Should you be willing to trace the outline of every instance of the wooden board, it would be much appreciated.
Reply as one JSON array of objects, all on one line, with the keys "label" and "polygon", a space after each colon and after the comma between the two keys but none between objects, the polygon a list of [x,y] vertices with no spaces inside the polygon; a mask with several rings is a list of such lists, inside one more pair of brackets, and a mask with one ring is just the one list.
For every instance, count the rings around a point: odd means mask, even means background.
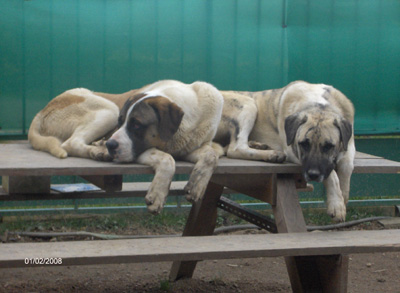
[{"label": "wooden board", "polygon": [[85,175],[81,177],[84,178],[84,179],[105,191],[120,191],[122,190],[123,180],[123,176],[121,175]]},{"label": "wooden board", "polygon": [[23,260],[33,258],[62,258],[62,265],[83,265],[140,262],[183,261],[214,259],[245,258],[262,257],[324,255],[381,252],[400,251],[400,230],[381,230],[377,231],[316,232],[312,233],[296,233],[257,235],[201,236],[197,237],[176,237],[145,239],[123,240],[33,243],[22,243],[0,244],[0,268],[38,266],[26,264]]},{"label": "wooden board", "polygon": [[[89,191],[65,192],[60,192],[53,190],[48,194],[41,194],[40,196],[37,194],[15,194],[9,195],[0,185],[0,200],[18,201],[31,200],[53,200],[76,199],[112,198],[137,197],[143,197],[146,195],[151,183],[149,182],[130,182],[128,183],[123,183],[122,191],[105,191],[101,190]],[[188,181],[172,181],[168,195],[171,196],[181,196],[185,195],[184,188]],[[225,187],[222,193],[227,194],[237,193],[237,192]],[[57,185],[53,185],[51,186],[57,187]]]},{"label": "wooden board", "polygon": [[356,152],[356,154],[355,158],[358,159],[383,159],[383,157],[381,157],[365,153],[360,152]]},{"label": "wooden board", "polygon": [[[0,144],[0,176],[42,176],[65,175],[109,175],[132,174],[152,174],[153,170],[148,166],[137,164],[120,164],[109,162],[99,162],[88,159],[76,158],[58,159],[47,153],[33,150],[28,143],[23,143],[19,144]],[[215,174],[287,174],[296,174],[301,173],[301,167],[293,163],[276,164],[254,161],[221,158]],[[400,173],[400,163],[371,156],[371,158],[362,153],[355,161],[354,173]],[[186,162],[176,162],[176,174],[189,174],[193,168],[193,164]]]},{"label": "wooden board", "polygon": [[356,159],[354,162],[354,169],[353,173],[369,173],[386,174],[384,173],[390,174],[388,173],[400,174],[400,162],[393,161],[384,159],[375,159],[371,158],[373,159]]},{"label": "wooden board", "polygon": [[2,176],[2,184],[4,190],[9,194],[27,193],[36,194],[46,194],[50,193],[51,177],[49,176]]},{"label": "wooden board", "polygon": [[[0,144],[0,175],[12,175],[16,176],[41,175],[108,175],[131,174],[153,174],[152,168],[148,166],[137,164],[119,164],[111,162],[100,162],[89,159],[75,158],[71,157],[64,159],[59,159],[54,157],[47,153],[33,150],[29,144]],[[254,161],[238,160],[222,158],[215,173],[219,174],[232,173],[242,173],[255,174],[262,173],[266,174],[275,173],[301,173],[300,167],[294,164],[287,163],[283,164],[271,164],[263,162]],[[186,162],[176,162],[176,174],[187,174],[191,172],[194,164]]]}]

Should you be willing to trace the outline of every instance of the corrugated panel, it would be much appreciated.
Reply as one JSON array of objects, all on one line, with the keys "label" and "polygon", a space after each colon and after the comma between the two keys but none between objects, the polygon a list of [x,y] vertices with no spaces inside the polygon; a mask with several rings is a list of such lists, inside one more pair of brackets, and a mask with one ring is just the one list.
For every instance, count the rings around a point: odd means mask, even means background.
[{"label": "corrugated panel", "polygon": [[0,134],[13,133],[25,133],[33,117],[51,98],[68,89],[76,87],[86,87],[97,91],[122,92],[160,79],[171,78],[184,81],[205,80],[222,89],[257,90],[280,87],[293,80],[298,79],[335,85],[352,99],[357,108],[356,133],[400,132],[400,12],[400,2],[395,0],[318,0],[252,0],[248,1],[230,0],[71,0],[67,1],[49,0],[0,0]]},{"label": "corrugated panel", "polygon": [[289,1],[288,10],[289,43],[290,61],[289,80],[303,79],[313,82],[320,82],[332,84],[343,91],[354,103],[356,110],[356,133],[363,134],[400,132],[400,2],[395,0],[366,0],[362,1],[332,0],[300,0]]},{"label": "corrugated panel", "polygon": [[24,1],[2,1],[0,28],[1,45],[0,70],[2,77],[0,81],[0,133],[24,133],[34,115],[52,98],[66,89],[77,87],[86,87],[97,91],[120,92],[162,79],[169,78],[190,82],[197,80],[206,80],[226,89],[252,89],[276,87],[282,85],[281,52],[281,35],[282,1],[197,1],[167,0],[163,1],[91,0],[50,1],[46,0]]}]

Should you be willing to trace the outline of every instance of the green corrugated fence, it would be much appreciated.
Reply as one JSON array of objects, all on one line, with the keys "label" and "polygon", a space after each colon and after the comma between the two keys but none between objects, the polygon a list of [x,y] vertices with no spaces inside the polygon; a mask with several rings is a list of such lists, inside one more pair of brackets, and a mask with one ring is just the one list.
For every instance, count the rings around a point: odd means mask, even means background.
[{"label": "green corrugated fence", "polygon": [[259,90],[280,87],[293,80],[300,79],[331,84],[343,91],[356,106],[356,134],[400,133],[400,1],[396,0],[222,0],[63,0],[0,0],[0,136],[25,135],[33,117],[53,97],[70,88],[85,87],[93,90],[118,93],[161,79],[176,79],[188,82],[203,80],[213,83],[220,89]]}]

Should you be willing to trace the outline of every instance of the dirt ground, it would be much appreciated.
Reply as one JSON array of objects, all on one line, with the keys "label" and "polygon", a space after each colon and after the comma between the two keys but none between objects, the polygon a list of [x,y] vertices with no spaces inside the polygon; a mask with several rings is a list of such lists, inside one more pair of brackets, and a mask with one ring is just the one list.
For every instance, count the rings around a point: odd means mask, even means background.
[{"label": "dirt ground", "polygon": [[[198,263],[193,278],[174,282],[167,281],[171,263],[151,263],[83,266],[51,267],[0,269],[0,292],[291,292],[290,284],[283,258],[255,258],[251,259],[204,261]],[[371,292],[400,292],[400,253],[350,254],[348,285],[348,292],[360,293]],[[237,232],[235,233],[260,233],[253,230]],[[368,229],[380,227],[375,225]]]},{"label": "dirt ground", "polygon": [[[166,282],[171,263],[154,263],[86,266],[22,268],[14,269],[2,269],[0,276],[0,292],[164,292],[168,291],[173,292],[291,292],[290,285],[283,258],[257,258],[251,259],[204,261],[198,264],[193,278],[172,283]],[[381,253],[377,254],[350,255],[348,292],[400,292],[400,253]]]}]

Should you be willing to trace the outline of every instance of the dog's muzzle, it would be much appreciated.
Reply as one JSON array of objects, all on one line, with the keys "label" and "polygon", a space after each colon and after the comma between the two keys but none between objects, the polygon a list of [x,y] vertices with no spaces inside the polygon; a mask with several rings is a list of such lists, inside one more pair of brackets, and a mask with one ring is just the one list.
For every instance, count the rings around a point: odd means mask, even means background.
[{"label": "dog's muzzle", "polygon": [[116,154],[116,150],[118,149],[119,145],[120,144],[116,141],[117,140],[111,139],[106,142],[106,146],[111,157],[114,158]]},{"label": "dog's muzzle", "polygon": [[322,182],[324,178],[324,176],[319,170],[315,169],[310,169],[304,173],[304,176],[307,182],[311,181]]}]

